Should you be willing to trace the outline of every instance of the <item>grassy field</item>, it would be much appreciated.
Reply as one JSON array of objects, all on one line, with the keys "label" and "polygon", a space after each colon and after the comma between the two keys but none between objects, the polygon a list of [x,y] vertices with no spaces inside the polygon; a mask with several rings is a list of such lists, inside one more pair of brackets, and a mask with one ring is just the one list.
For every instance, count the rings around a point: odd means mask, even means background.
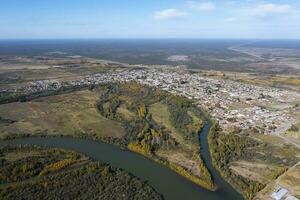
[{"label": "grassy field", "polygon": [[82,91],[67,94],[45,97],[28,102],[19,102],[0,105],[0,118],[9,119],[15,122],[7,124],[0,123],[0,136],[1,138],[25,134],[35,135],[39,134],[46,135],[85,136],[106,137],[113,137],[118,138],[122,137],[125,133],[120,123],[111,120],[103,117],[99,114],[95,105],[101,91],[93,91],[86,90]]},{"label": "grassy field", "polygon": [[277,178],[277,176],[284,172],[287,168],[286,166],[274,165],[262,162],[263,161],[256,161],[258,162],[252,161],[253,162],[239,160],[239,161],[232,162],[230,167],[233,172],[248,179],[255,181],[257,181],[263,184],[266,184],[273,180]]},{"label": "grassy field", "polygon": [[[33,81],[42,80],[48,80],[50,79],[62,81],[69,81],[76,80],[80,79],[80,77],[88,75],[102,72],[111,70],[112,69],[102,66],[98,66],[94,67],[81,65],[80,68],[72,69],[62,67],[60,68],[55,68],[48,65],[48,68],[36,69],[30,69],[25,68],[21,69],[4,69],[6,70],[0,68],[0,89],[15,88]],[[15,79],[7,78],[9,77],[15,77]]]},{"label": "grassy field", "polygon": [[62,55],[58,57],[51,55],[45,55],[42,57],[37,56],[31,57],[8,57],[5,59],[0,60],[0,89],[16,88],[21,85],[25,85],[32,81],[53,79],[55,80],[66,81],[77,80],[84,76],[107,71],[118,68],[120,67],[113,64],[108,65],[108,64],[100,60],[83,57],[78,57],[72,58],[66,55]]},{"label": "grassy field", "polygon": [[240,81],[249,84],[265,86],[276,87],[294,90],[296,91],[300,91],[300,86],[299,88],[300,83],[300,79],[299,75],[273,75],[265,74],[245,73],[236,73],[226,72],[226,76],[221,76],[213,75],[216,77],[229,79],[237,81]]},{"label": "grassy field", "polygon": [[291,90],[300,91],[300,79],[299,74],[290,75],[278,74],[274,74],[260,73],[262,74],[257,73],[235,72],[210,71],[202,71],[204,75],[220,79],[226,79],[243,82],[244,83],[255,85],[264,86],[283,88]]},{"label": "grassy field", "polygon": [[300,163],[298,163],[290,169],[288,170],[276,179],[274,179],[271,181],[269,183],[264,189],[257,194],[256,198],[264,200],[265,199],[269,199],[271,194],[277,189],[277,188],[282,187],[288,190],[290,192],[289,193],[298,198],[300,198],[300,184],[299,186],[300,178]]},{"label": "grassy field", "polygon": [[285,140],[280,137],[271,135],[260,134],[254,133],[250,135],[252,136],[250,137],[252,137],[266,143],[273,145],[281,145],[285,143]]},{"label": "grassy field", "polygon": [[282,176],[279,178],[278,183],[280,185],[283,187],[287,188],[293,194],[299,198],[300,198],[300,163],[294,167],[294,168],[290,170]]}]

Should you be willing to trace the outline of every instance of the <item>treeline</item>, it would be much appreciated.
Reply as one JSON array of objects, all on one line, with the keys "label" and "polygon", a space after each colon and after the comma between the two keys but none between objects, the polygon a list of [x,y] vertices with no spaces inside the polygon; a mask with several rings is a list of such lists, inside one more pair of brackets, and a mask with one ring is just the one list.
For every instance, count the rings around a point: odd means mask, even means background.
[{"label": "treeline", "polygon": [[219,128],[217,123],[213,121],[209,134],[208,138],[209,146],[213,164],[216,169],[221,173],[221,175],[241,193],[245,199],[252,199],[256,193],[263,189],[265,185],[259,182],[251,180],[233,173],[229,167],[230,162],[234,161],[240,158],[244,158],[249,157],[251,153],[247,151],[247,147],[248,148],[254,147],[260,144],[258,142],[250,138],[233,134],[226,134],[222,132]]},{"label": "treeline", "polygon": [[7,119],[0,116],[0,125],[7,125],[17,122],[15,120]]},{"label": "treeline", "polygon": [[77,91],[82,89],[89,88],[88,86],[82,85],[83,86],[77,85],[68,85],[58,89],[37,91],[38,92],[11,92],[1,93],[0,96],[0,104],[3,104],[15,102],[24,102],[29,101],[42,97],[50,96],[51,95],[55,95]]},{"label": "treeline", "polygon": [[[22,152],[24,158],[22,165],[27,164],[28,167],[36,159],[40,160],[44,159],[47,161],[52,160],[49,166],[48,164],[47,170],[51,169],[47,174],[36,173],[40,175],[35,176],[34,173],[28,176],[26,180],[26,184],[22,182],[25,179],[16,179],[10,184],[0,185],[0,199],[7,200],[40,199],[62,199],[66,200],[87,199],[116,199],[125,200],[129,199],[138,200],[142,199],[149,200],[159,200],[164,198],[146,183],[141,181],[137,178],[122,170],[113,167],[88,160],[78,165],[73,165],[69,167],[65,166],[66,157],[72,158],[74,156],[78,158],[82,158],[81,155],[73,152],[69,152],[50,149],[25,149],[21,148],[16,150],[2,150],[1,155],[1,162],[9,163],[17,168],[17,161],[6,159],[5,155],[9,152],[11,156],[13,153]],[[56,157],[60,157],[63,159],[57,161]],[[3,165],[0,165],[0,170],[3,171]],[[38,154],[39,150],[43,152],[42,154]],[[36,164],[34,168],[40,168]],[[41,171],[39,169],[30,171]],[[63,157],[60,153],[65,154]],[[52,152],[56,150],[56,154]]]},{"label": "treeline", "polygon": [[[0,184],[7,183],[22,181],[37,176],[46,174],[50,172],[56,171],[63,168],[72,163],[76,162],[79,159],[84,157],[79,154],[75,154],[71,152],[67,152],[63,150],[55,149],[50,150],[42,148],[25,147],[21,148],[13,147],[7,147],[0,149]],[[26,154],[26,155],[12,162],[4,157],[6,153],[12,154]],[[38,151],[38,156],[35,155]]]}]

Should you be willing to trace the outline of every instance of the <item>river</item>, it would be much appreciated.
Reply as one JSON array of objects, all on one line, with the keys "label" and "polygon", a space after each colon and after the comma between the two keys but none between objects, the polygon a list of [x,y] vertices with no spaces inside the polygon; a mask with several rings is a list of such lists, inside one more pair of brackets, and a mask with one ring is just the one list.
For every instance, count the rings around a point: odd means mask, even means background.
[{"label": "river", "polygon": [[6,145],[37,145],[51,147],[56,147],[81,152],[95,160],[97,160],[125,170],[140,178],[142,180],[146,181],[167,200],[238,200],[242,199],[241,195],[236,192],[228,183],[224,181],[212,165],[208,145],[207,137],[211,124],[208,122],[201,131],[200,136],[201,155],[202,155],[204,161],[212,175],[215,182],[219,189],[215,192],[209,191],[194,184],[166,167],[148,159],[138,154],[125,150],[124,150],[112,145],[100,142],[86,139],[66,138],[44,138],[32,137],[10,140],[0,140],[0,147]]}]

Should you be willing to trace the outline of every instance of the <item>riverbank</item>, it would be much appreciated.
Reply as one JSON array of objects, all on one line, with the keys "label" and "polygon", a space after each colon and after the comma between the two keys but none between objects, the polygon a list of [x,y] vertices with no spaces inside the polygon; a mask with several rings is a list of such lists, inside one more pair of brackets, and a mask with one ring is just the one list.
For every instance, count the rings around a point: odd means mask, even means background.
[{"label": "riverbank", "polygon": [[[211,191],[216,191],[218,187],[217,186],[216,184],[212,182],[212,178],[210,172],[203,165],[202,170],[203,168],[205,172],[205,176],[209,177],[209,178],[206,183],[201,179],[188,172],[187,170],[179,166],[172,164],[171,164],[166,161],[161,159],[154,155],[144,151],[141,149],[134,148],[131,146],[125,146],[117,140],[113,138],[100,137],[94,136],[95,137],[83,135],[66,136],[64,135],[50,135],[52,136],[44,135],[35,135],[33,136],[28,134],[26,135],[17,135],[4,138],[2,140],[6,141],[22,139],[31,138],[46,138],[44,139],[51,138],[58,138],[65,139],[63,138],[73,139],[77,139],[92,140],[96,142],[102,142],[108,144],[113,145],[123,150],[129,150],[133,152],[137,153],[164,166],[168,167],[171,170],[184,177],[188,180],[198,185],[199,186]],[[199,155],[200,159],[202,157],[199,151]],[[200,139],[200,134],[205,134],[200,132],[199,137]],[[212,183],[210,184],[208,186],[208,183]],[[204,164],[202,160],[201,163],[203,163]]]},{"label": "riverbank", "polygon": [[[240,193],[244,198],[249,200],[254,198],[255,195],[265,187],[265,185],[259,182],[251,180],[241,176],[236,175],[231,169],[229,163],[235,160],[233,159],[241,157],[245,154],[247,148],[252,147],[259,145],[257,141],[247,137],[230,134],[226,134],[222,133],[218,126],[217,122],[212,121],[212,125],[210,128],[208,135],[208,140],[210,152],[210,155],[212,159],[212,164],[222,177],[226,181]],[[230,151],[230,153],[227,152]]]},{"label": "riverbank", "polygon": [[[201,157],[202,157],[199,151],[199,158],[201,161],[199,165],[199,169],[201,169],[203,177],[207,177],[206,181],[194,175],[187,170],[180,166],[166,161],[161,159],[153,154],[144,150],[145,149],[140,148],[136,145],[128,144],[128,149],[133,152],[137,153],[158,163],[167,167],[171,170],[175,171],[178,174],[182,176],[188,180],[198,185],[199,186],[211,191],[216,191],[218,188],[216,184],[213,181],[212,177],[210,173],[206,167]],[[201,132],[199,135],[202,134]]]},{"label": "riverbank", "polygon": [[0,170],[1,177],[0,182],[0,199],[4,199],[8,200],[12,199],[16,200],[27,199],[72,199],[76,200],[83,199],[93,199],[97,198],[104,199],[117,199],[121,200],[134,199],[163,200],[162,196],[155,191],[148,183],[144,182],[125,171],[100,162],[91,160],[90,158],[82,154],[73,151],[69,151],[58,148],[50,148],[25,145],[27,146],[8,146],[0,148],[0,157],[1,161]]},{"label": "riverbank", "polygon": [[[137,152],[150,159],[172,170],[186,179],[202,187],[212,191],[218,191],[216,184],[212,182],[217,178],[211,175],[214,169],[207,169],[210,160],[202,161],[205,156],[201,151],[206,150],[205,154],[209,154],[208,147],[202,147],[202,142],[206,141],[207,134],[210,124],[206,124],[207,113],[203,113],[201,109],[193,104],[193,102],[184,97],[176,96],[160,90],[146,86],[142,86],[134,83],[128,83],[126,84],[108,84],[95,88],[91,91],[83,91],[59,95],[40,98],[29,102],[0,105],[8,110],[8,119],[14,119],[18,117],[13,123],[6,126],[4,130],[9,130],[13,131],[30,126],[30,130],[39,130],[32,135],[47,137],[51,136],[68,137],[91,138],[95,140],[101,140],[107,143],[116,145],[122,148]],[[22,129],[25,133],[23,136],[29,136],[32,134],[26,134],[27,129]],[[27,116],[26,113],[34,112],[36,114]],[[107,120],[113,126],[107,127]],[[14,112],[9,112],[11,107],[14,107]],[[112,129],[118,128],[124,132],[121,132]],[[50,118],[52,123],[47,123]],[[113,130],[113,133],[107,132]],[[228,193],[234,193],[233,190]],[[61,132],[65,134],[58,134]]]},{"label": "riverbank", "polygon": [[166,200],[180,200],[184,199],[195,200],[203,199],[210,200],[229,200],[236,199],[234,194],[229,191],[223,190],[221,186],[216,192],[211,192],[194,184],[171,170],[167,167],[150,160],[138,154],[126,150],[122,150],[117,147],[112,145],[85,139],[57,138],[32,138],[27,138],[11,140],[0,141],[0,146],[11,145],[35,145],[51,147],[57,147],[82,153],[89,156],[94,160],[98,160],[102,163],[108,163],[114,167],[123,169],[133,174],[141,179],[141,180],[146,181],[158,192],[163,195]]}]

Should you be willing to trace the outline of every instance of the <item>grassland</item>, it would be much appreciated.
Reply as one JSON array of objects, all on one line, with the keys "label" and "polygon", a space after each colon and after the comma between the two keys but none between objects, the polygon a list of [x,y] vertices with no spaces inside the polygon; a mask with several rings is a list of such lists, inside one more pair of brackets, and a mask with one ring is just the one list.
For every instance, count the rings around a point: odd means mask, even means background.
[{"label": "grassland", "polygon": [[287,166],[273,165],[260,161],[253,162],[242,160],[237,161],[233,162],[230,164],[230,168],[234,173],[244,177],[253,181],[256,181],[261,183],[265,185],[270,182],[277,178],[280,175],[285,172],[288,168]]},{"label": "grassland", "polygon": [[298,164],[286,173],[279,178],[278,183],[279,185],[288,189],[294,195],[299,198],[300,198],[300,163],[298,163]]},{"label": "grassland", "polygon": [[84,155],[75,152],[54,148],[26,147],[5,147],[0,150],[0,158],[1,162],[0,167],[0,199],[7,200],[36,199],[125,199],[152,199],[158,200],[163,198],[147,184],[134,177],[126,172],[98,162],[94,162]]},{"label": "grassland", "polygon": [[300,179],[299,173],[300,175],[300,163],[298,163],[286,171],[281,175],[278,178],[274,179],[268,183],[268,185],[261,191],[257,194],[256,199],[268,199],[271,194],[278,188],[281,187],[285,188],[294,196],[298,198],[300,197],[300,189],[299,185]]},{"label": "grassland", "polygon": [[42,56],[6,56],[0,57],[0,89],[16,88],[17,87],[28,84],[30,82],[40,80],[47,80],[52,79],[62,81],[68,81],[77,80],[81,77],[87,75],[104,72],[116,68],[120,67],[113,64],[108,65],[107,63],[101,60],[94,59],[83,57],[73,57],[66,54],[57,55],[55,54],[49,54]]},{"label": "grassland", "polygon": [[22,135],[44,135],[81,136],[86,136],[100,138],[106,137],[119,138],[123,136],[125,132],[120,123],[111,120],[103,117],[99,114],[95,104],[101,92],[99,91],[93,91],[85,90],[67,94],[57,95],[41,98],[28,102],[19,102],[0,105],[0,116],[5,119],[13,120],[12,123],[2,123],[0,127],[0,138],[19,136]]},{"label": "grassland", "polygon": [[299,74],[290,75],[278,74],[256,73],[247,73],[239,72],[241,73],[234,72],[230,72],[210,71],[204,71],[203,74],[212,77],[220,79],[227,79],[231,80],[238,81],[249,84],[263,86],[274,87],[287,89],[289,90],[300,91],[300,78]]}]

